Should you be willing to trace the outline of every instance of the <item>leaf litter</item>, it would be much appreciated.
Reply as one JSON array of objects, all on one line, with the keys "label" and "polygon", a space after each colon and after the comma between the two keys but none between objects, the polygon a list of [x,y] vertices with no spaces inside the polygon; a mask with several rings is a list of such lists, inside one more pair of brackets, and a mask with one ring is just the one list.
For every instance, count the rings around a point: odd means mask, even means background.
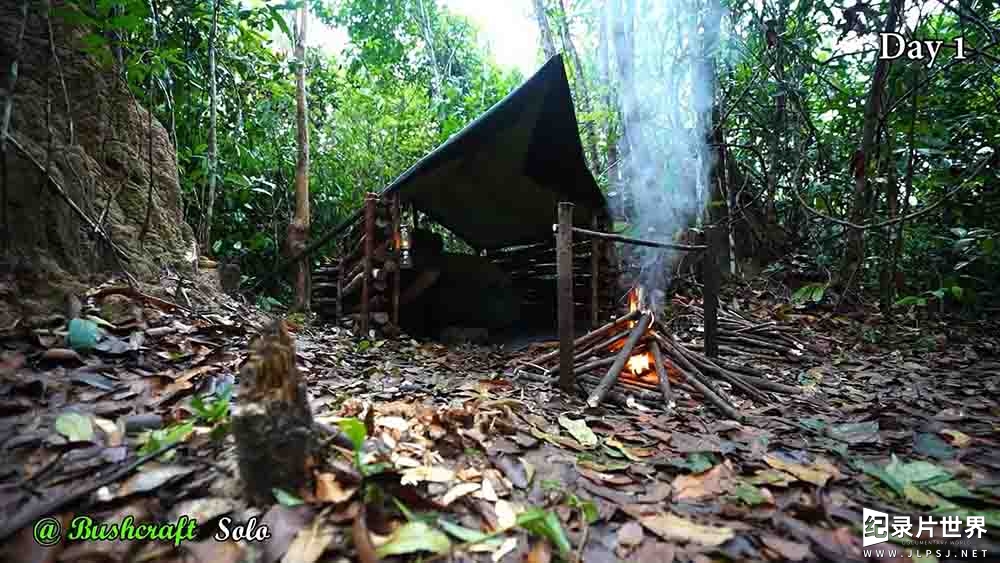
[{"label": "leaf litter", "polygon": [[[1000,341],[985,325],[927,324],[922,332],[959,335],[933,350],[917,345],[921,334],[887,327],[884,348],[858,344],[856,321],[828,313],[781,316],[755,296],[742,298],[747,317],[776,322],[803,339],[824,332],[823,352],[780,359],[759,354],[733,359],[779,384],[803,386],[800,396],[768,396],[769,402],[735,399],[747,418],[732,422],[681,389],[673,410],[633,402],[592,409],[546,384],[517,378],[511,368],[525,353],[494,348],[358,338],[345,328],[327,325],[303,326],[296,331],[296,361],[305,376],[316,421],[346,440],[329,444],[313,476],[314,489],[275,492],[271,506],[252,506],[243,501],[232,436],[227,431],[230,406],[239,395],[237,376],[251,336],[267,322],[259,312],[237,305],[202,314],[130,294],[124,298],[137,317],[98,317],[99,300],[115,288],[103,287],[90,292],[83,316],[3,340],[0,350],[0,437],[6,520],[0,528],[2,554],[37,560],[42,549],[30,541],[28,524],[42,517],[81,514],[104,520],[130,514],[161,521],[187,513],[212,530],[221,517],[267,524],[272,536],[265,542],[205,540],[168,548],[136,540],[131,548],[65,548],[63,556],[121,561],[138,552],[145,561],[204,560],[319,561],[434,560],[525,561],[586,560],[686,561],[741,560],[768,561],[859,560],[861,509],[870,508],[896,515],[986,515],[987,525],[1000,527],[1000,459],[995,444]],[[994,530],[966,548],[995,549]]]}]

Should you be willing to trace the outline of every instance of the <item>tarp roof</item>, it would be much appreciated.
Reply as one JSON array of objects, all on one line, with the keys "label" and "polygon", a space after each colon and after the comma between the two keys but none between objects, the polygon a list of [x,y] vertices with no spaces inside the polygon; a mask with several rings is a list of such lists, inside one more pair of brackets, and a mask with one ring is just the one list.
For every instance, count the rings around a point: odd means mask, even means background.
[{"label": "tarp roof", "polygon": [[455,135],[419,161],[383,190],[383,195],[397,191],[403,203],[410,203],[477,249],[493,249],[551,240],[558,201],[575,202],[574,223],[588,228],[593,214],[606,214],[606,200],[586,166],[571,95],[561,55],[555,55],[527,81]]}]

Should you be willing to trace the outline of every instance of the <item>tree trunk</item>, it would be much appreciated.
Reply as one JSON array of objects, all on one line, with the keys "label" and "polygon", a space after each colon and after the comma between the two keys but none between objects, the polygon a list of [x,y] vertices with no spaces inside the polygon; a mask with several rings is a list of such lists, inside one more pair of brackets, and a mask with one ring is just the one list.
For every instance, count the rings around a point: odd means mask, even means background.
[{"label": "tree trunk", "polygon": [[209,181],[205,213],[199,236],[201,247],[200,252],[204,254],[211,253],[211,232],[213,220],[213,214],[216,191],[217,173],[217,90],[216,67],[216,42],[218,22],[219,0],[213,0],[212,23],[208,46],[209,68],[209,89],[210,101],[208,141],[208,148]]},{"label": "tree trunk", "polygon": [[[620,84],[620,99],[622,108],[620,138],[624,140],[623,146],[619,147],[619,159],[633,159],[632,151],[637,147],[635,136],[638,132],[637,124],[639,119],[634,80],[634,53],[633,49],[634,23],[636,8],[636,0],[611,0],[615,6],[614,19],[612,23],[612,40],[615,46],[615,55],[618,85]],[[623,189],[621,198],[626,217],[630,215],[631,200]],[[628,180],[624,174],[619,177],[627,184]]]},{"label": "tree trunk", "polygon": [[[306,70],[305,47],[308,13],[308,5],[304,2],[299,11],[299,23],[296,36],[295,55],[298,65],[296,72],[297,133],[298,158],[296,167],[295,186],[295,207],[294,216],[289,228],[289,247],[290,257],[298,255],[306,246],[310,223],[309,184],[309,143],[306,90]],[[294,309],[301,311],[308,311],[310,307],[309,299],[310,295],[309,279],[310,273],[310,259],[304,258],[295,263],[295,298]]]},{"label": "tree trunk", "polygon": [[573,66],[574,74],[573,82],[580,111],[588,120],[582,133],[586,149],[586,153],[591,165],[591,170],[595,171],[598,167],[598,156],[596,134],[594,130],[591,113],[590,92],[579,55],[572,41],[568,21],[568,14],[565,4],[565,0],[559,0],[561,13],[558,24],[564,52],[568,54]]},{"label": "tree trunk", "polygon": [[534,0],[534,9],[537,23],[539,28],[541,44],[545,55],[546,60],[550,58],[556,54],[556,50],[551,29],[550,29],[545,11],[545,0]]},{"label": "tree trunk", "polygon": [[609,194],[617,193],[619,185],[618,178],[618,142],[616,126],[617,114],[613,109],[617,107],[613,88],[610,79],[610,61],[609,50],[611,45],[608,39],[608,0],[602,2],[599,35],[599,56],[598,63],[599,83],[604,90],[604,100],[608,114],[605,127],[606,162],[605,166],[608,176],[608,188]]},{"label": "tree trunk", "polygon": [[767,43],[773,51],[772,57],[777,90],[770,134],[770,159],[767,172],[767,194],[765,206],[765,212],[768,225],[777,223],[776,198],[778,184],[785,158],[784,153],[785,145],[784,141],[787,99],[784,72],[783,44],[788,4],[787,0],[779,0],[779,17],[774,29],[769,27],[767,31]]},{"label": "tree trunk", "polygon": [[[868,203],[872,200],[867,179],[868,175],[869,158],[874,148],[882,106],[882,97],[891,61],[881,58],[876,60],[871,86],[865,109],[861,140],[851,162],[854,184],[849,222],[859,225],[864,223],[868,214]],[[859,229],[847,228],[847,246],[837,282],[841,285],[849,285],[852,279],[856,278],[864,260],[864,232]],[[894,32],[899,14],[902,9],[902,0],[892,0],[884,26],[883,32],[888,33]]]}]

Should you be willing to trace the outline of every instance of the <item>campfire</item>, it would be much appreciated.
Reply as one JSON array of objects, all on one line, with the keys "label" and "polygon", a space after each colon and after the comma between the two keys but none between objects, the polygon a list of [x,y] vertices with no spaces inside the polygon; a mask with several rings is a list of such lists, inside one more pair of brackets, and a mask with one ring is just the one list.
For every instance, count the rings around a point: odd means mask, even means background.
[{"label": "campfire", "polygon": [[[732,363],[708,357],[675,339],[665,325],[657,319],[647,300],[644,289],[636,286],[628,294],[629,310],[627,314],[573,340],[573,373],[577,388],[586,399],[588,407],[595,408],[605,401],[626,404],[630,396],[642,403],[658,405],[669,411],[674,405],[674,389],[680,389],[694,396],[701,396],[728,417],[739,421],[742,417],[727,394],[717,384],[724,381],[733,390],[761,402],[770,400],[765,391],[794,392],[798,390],[737,371]],[[530,378],[549,381],[558,374],[558,349],[523,363],[522,368],[533,368],[543,372]],[[606,368],[603,376],[593,372]]]}]

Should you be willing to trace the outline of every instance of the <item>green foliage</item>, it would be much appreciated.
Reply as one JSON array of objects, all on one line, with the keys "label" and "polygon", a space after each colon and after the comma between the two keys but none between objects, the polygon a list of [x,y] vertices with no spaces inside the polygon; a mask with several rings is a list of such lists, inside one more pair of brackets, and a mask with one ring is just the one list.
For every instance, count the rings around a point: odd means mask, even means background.
[{"label": "green foliage", "polygon": [[824,283],[811,283],[800,287],[792,296],[792,301],[795,303],[800,303],[813,302],[817,303],[821,302],[823,298],[828,285]]}]

